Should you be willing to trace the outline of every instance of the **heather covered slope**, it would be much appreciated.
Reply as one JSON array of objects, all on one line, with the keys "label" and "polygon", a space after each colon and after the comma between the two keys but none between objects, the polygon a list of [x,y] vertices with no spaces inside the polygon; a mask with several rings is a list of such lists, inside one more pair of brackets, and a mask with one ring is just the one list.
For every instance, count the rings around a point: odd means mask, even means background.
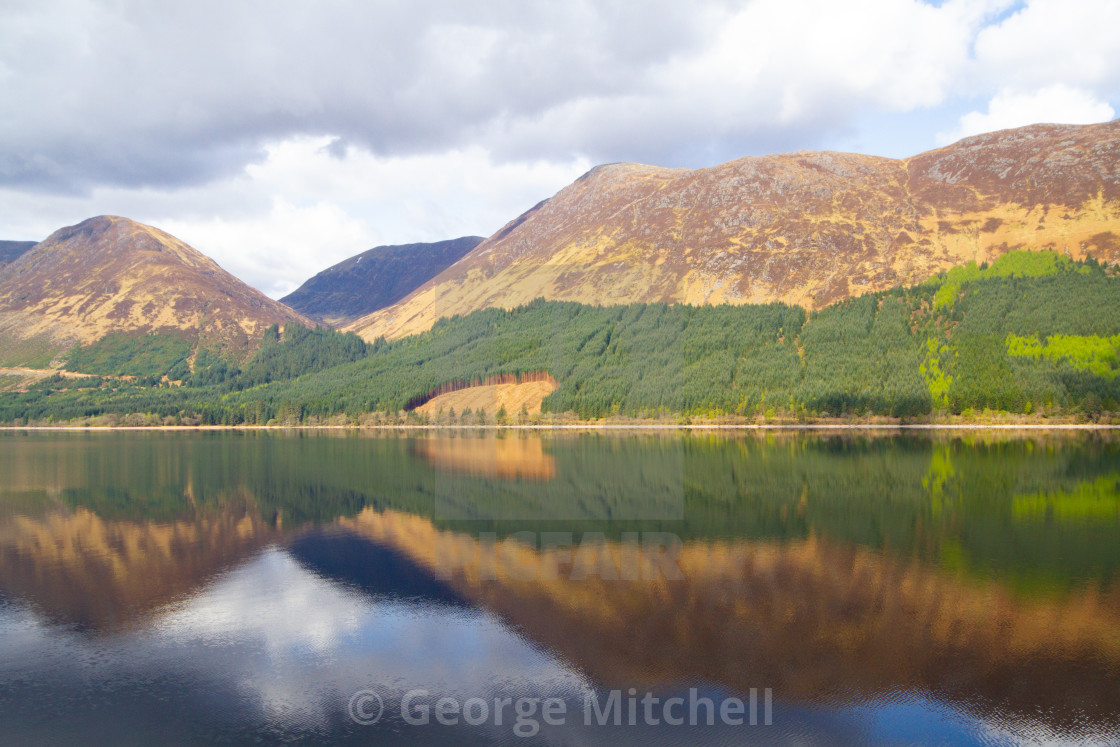
[{"label": "heather covered slope", "polygon": [[91,343],[112,334],[177,333],[206,339],[214,347],[236,351],[256,342],[267,326],[275,323],[312,322],[238,280],[201,253],[160,230],[123,218],[103,215],[60,230],[0,270],[0,357],[57,352],[78,343]]},{"label": "heather covered slope", "polygon": [[358,320],[347,327],[368,339],[399,336],[428,329],[437,319],[489,307],[512,308],[538,297],[602,305],[639,302],[708,304],[787,303],[813,309],[867,293],[915,283],[965,262],[989,262],[1011,249],[1053,249],[1077,259],[1091,256],[1105,262],[1120,262],[1120,122],[1088,126],[1040,125],[967,138],[951,146],[902,160],[829,152],[806,152],[742,159],[699,171],[626,164],[602,165],[524,214],[399,303]]},{"label": "heather covered slope", "polygon": [[337,264],[315,275],[281,301],[297,311],[315,320],[332,325],[341,325],[395,303],[454,263],[483,241],[482,237],[467,236],[441,242],[383,246],[376,247]]}]

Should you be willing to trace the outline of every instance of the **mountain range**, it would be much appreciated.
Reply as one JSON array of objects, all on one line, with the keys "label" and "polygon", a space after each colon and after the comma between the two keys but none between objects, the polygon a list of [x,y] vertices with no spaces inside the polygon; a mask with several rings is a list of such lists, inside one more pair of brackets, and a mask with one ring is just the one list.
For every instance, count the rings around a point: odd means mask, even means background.
[{"label": "mountain range", "polygon": [[701,170],[673,169],[624,163],[599,166],[484,239],[469,236],[438,243],[375,247],[323,271],[278,303],[246,285],[200,252],[156,228],[119,217],[100,216],[57,231],[42,242],[0,242],[0,365],[43,364],[76,344],[88,345],[108,335],[176,332],[212,349],[249,355],[270,325],[323,323],[354,332],[369,341],[426,331],[438,319],[490,308],[512,308],[540,298],[601,306],[632,303],[751,304],[783,302],[814,312],[845,299],[916,283],[971,261],[982,266],[1013,250],[1053,250],[1075,261],[1091,257],[1109,266],[1120,262],[1120,120],[1091,126],[1039,125],[981,135],[904,160],[824,151],[745,158]]}]

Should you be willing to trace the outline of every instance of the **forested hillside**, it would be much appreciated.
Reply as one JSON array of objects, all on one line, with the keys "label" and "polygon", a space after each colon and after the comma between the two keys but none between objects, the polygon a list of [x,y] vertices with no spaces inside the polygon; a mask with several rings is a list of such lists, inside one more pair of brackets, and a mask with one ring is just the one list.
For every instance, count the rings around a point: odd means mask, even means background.
[{"label": "forested hillside", "polygon": [[[440,321],[428,332],[399,340],[366,344],[352,335],[289,326],[281,339],[274,328],[250,363],[209,376],[199,361],[181,386],[142,386],[115,378],[102,380],[92,389],[88,380],[47,380],[25,392],[0,395],[0,421],[66,420],[141,413],[170,422],[242,423],[295,422],[342,417],[351,422],[370,412],[397,413],[440,386],[503,374],[549,374],[561,385],[544,403],[545,412],[574,414],[581,418],[736,415],[746,417],[890,416],[910,420],[987,410],[1042,415],[1075,414],[1089,418],[1120,410],[1117,352],[1120,348],[1120,278],[1092,260],[1079,263],[1057,253],[1010,252],[991,266],[962,266],[916,287],[902,288],[843,301],[814,313],[781,303],[736,307],[648,304],[602,307],[539,300],[511,311],[488,309]],[[479,422],[479,413],[458,414],[458,421]],[[159,336],[148,336],[142,344],[157,345]]]}]

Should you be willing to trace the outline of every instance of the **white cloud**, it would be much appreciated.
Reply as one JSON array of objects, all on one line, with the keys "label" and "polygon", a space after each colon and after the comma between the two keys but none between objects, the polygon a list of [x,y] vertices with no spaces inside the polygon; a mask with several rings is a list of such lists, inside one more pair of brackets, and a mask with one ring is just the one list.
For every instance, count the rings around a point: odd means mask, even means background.
[{"label": "white cloud", "polygon": [[982,133],[1040,123],[1087,124],[1108,121],[1115,117],[1115,111],[1108,103],[1100,100],[1087,91],[1058,84],[1027,93],[1004,90],[996,94],[990,101],[986,112],[970,112],[960,117],[958,129],[937,135],[938,143],[947,144],[968,136]]},{"label": "white cloud", "polygon": [[265,145],[263,161],[248,165],[241,174],[201,186],[168,190],[100,187],[88,195],[55,195],[0,188],[0,238],[42,239],[55,230],[98,214],[118,214],[157,226],[215,259],[223,268],[274,298],[279,298],[322,269],[376,245],[437,241],[465,235],[490,235],[520,213],[567,185],[592,165],[585,159],[496,163],[486,151],[478,147],[436,154],[393,157],[376,156],[362,147],[349,146],[343,159],[330,155],[330,137],[299,137]]},{"label": "white cloud", "polygon": [[[680,70],[675,90],[686,92],[692,79],[710,80],[717,85],[731,83],[730,91],[754,100],[746,105],[762,103],[763,96],[772,103],[784,102],[778,117],[787,123],[823,107],[831,108],[844,98],[855,104],[873,103],[887,110],[904,110],[941,103],[967,57],[971,38],[986,17],[1004,3],[969,0],[953,0],[937,7],[915,0],[862,0],[847,3],[775,0],[760,0],[744,7],[723,25],[712,46]],[[708,92],[713,104],[717,101],[718,89]],[[771,118],[775,112],[756,112],[756,116]]]},{"label": "white cloud", "polygon": [[969,72],[974,83],[989,89],[1012,88],[1019,90],[1032,90],[1058,84],[1091,91],[1099,98],[1114,98],[1120,89],[1120,4],[1114,0],[1032,0],[1007,18],[980,31],[975,40],[975,64]]},{"label": "white cloud", "polygon": [[225,269],[273,297],[281,297],[320,269],[325,257],[351,256],[373,245],[373,231],[364,222],[349,215],[338,205],[323,201],[304,207],[297,207],[278,195],[267,212],[242,218],[213,217],[194,221],[171,218],[155,221],[159,227],[196,247],[202,247]]},{"label": "white cloud", "polygon": [[269,145],[265,161],[248,166],[244,175],[233,181],[248,191],[273,196],[269,208],[247,215],[177,218],[173,214],[152,218],[162,227],[215,258],[225,268],[274,297],[282,296],[322,269],[376,245],[445,240],[464,235],[490,235],[515,216],[554,193],[591,167],[585,159],[556,164],[548,161],[496,163],[480,147],[437,154],[381,158],[360,147],[349,147],[343,160],[329,153],[330,138],[298,138]]},{"label": "white cloud", "polygon": [[938,7],[915,0],[862,0],[848,4],[817,0],[757,0],[723,14],[712,8],[702,47],[654,61],[625,93],[561,99],[539,116],[503,121],[500,133],[487,136],[499,151],[517,156],[539,150],[542,142],[575,152],[609,153],[666,166],[694,165],[698,157],[710,163],[750,154],[819,146],[830,134],[844,130],[861,111],[907,111],[942,104],[951,94],[968,65],[972,41],[984,22],[1009,5],[1011,0],[951,0]]}]

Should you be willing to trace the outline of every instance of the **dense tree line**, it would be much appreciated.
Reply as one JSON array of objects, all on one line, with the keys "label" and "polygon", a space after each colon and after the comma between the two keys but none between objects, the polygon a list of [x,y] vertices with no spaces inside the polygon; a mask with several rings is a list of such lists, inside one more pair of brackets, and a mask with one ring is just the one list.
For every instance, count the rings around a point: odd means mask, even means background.
[{"label": "dense tree line", "polygon": [[186,334],[135,334],[115,333],[106,336],[91,344],[74,348],[68,354],[65,368],[71,371],[110,376],[132,376],[158,379],[166,375],[177,379],[189,373],[187,362],[194,343]]},{"label": "dense tree line", "polygon": [[687,415],[891,416],[907,418],[990,409],[1018,413],[1081,413],[1091,416],[1120,410],[1120,377],[1115,377],[1115,336],[1120,335],[1120,280],[1095,263],[1077,263],[1054,253],[1011,252],[990,267],[962,267],[918,286],[849,299],[812,314],[785,304],[698,307],[655,303],[604,307],[539,300],[513,310],[490,309],[439,321],[428,333],[368,345],[355,336],[294,326],[269,329],[255,356],[241,365],[200,350],[182,387],[152,387],[113,379],[79,390],[47,381],[27,392],[0,395],[0,420],[89,417],[109,413],[150,413],[159,417],[193,417],[208,423],[300,422],[309,418],[356,417],[371,412],[393,413],[444,384],[502,374],[550,373],[561,385],[545,402],[546,412],[573,412],[580,417]]},{"label": "dense tree line", "polygon": [[341,334],[325,328],[310,329],[296,324],[285,325],[282,333],[277,325],[272,325],[266,332],[260,349],[240,373],[231,377],[231,389],[242,389],[278,381],[291,379],[365,357],[370,347],[354,333]]}]

